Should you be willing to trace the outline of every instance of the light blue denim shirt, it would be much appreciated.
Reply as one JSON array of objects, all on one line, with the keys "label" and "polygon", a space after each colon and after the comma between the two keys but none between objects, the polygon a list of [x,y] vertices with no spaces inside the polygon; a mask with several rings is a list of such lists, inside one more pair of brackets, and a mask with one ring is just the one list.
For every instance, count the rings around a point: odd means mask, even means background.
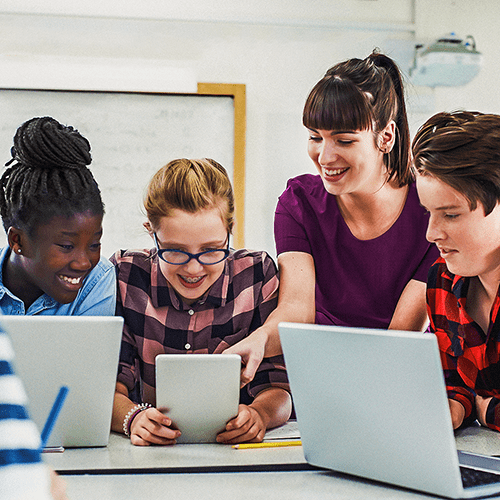
[{"label": "light blue denim shirt", "polygon": [[81,315],[114,316],[116,303],[116,276],[114,267],[106,258],[102,257],[99,262],[85,279],[82,287],[79,291],[75,300],[67,304],[61,304],[46,294],[41,295],[26,311],[23,302],[5,287],[3,281],[3,269],[4,263],[9,253],[9,247],[7,246],[0,250],[0,312],[5,315]]}]

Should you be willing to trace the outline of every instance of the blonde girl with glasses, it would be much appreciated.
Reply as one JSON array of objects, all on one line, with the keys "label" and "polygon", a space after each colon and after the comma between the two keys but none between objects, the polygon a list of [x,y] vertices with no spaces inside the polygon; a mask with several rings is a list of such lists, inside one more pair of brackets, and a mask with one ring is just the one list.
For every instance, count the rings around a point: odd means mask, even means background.
[{"label": "blonde girl with glasses", "polygon": [[[144,201],[147,219],[145,226],[155,245],[151,250],[120,250],[111,259],[116,267],[118,284],[117,313],[125,319],[113,414],[112,430],[129,435],[133,445],[174,444],[181,433],[173,425],[168,415],[155,408],[155,357],[159,354],[221,353],[259,328],[277,304],[278,282],[277,269],[272,259],[264,252],[230,249],[230,236],[233,228],[234,202],[232,187],[225,169],[214,160],[206,159],[197,160],[180,159],[172,161],[156,173],[149,183]],[[252,382],[241,387],[239,413],[218,437],[220,443],[237,443],[245,441],[261,442],[267,429],[281,425],[289,418],[291,411],[291,398],[282,356],[263,359]]]}]

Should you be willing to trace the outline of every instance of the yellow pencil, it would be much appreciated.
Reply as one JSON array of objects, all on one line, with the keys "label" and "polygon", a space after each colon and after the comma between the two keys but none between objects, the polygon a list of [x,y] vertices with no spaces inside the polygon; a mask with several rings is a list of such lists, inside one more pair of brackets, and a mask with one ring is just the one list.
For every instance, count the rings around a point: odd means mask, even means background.
[{"label": "yellow pencil", "polygon": [[291,441],[280,441],[272,442],[250,443],[246,443],[233,445],[232,448],[237,449],[248,449],[263,448],[276,447],[297,446],[301,446],[302,442],[299,440],[293,440]]}]

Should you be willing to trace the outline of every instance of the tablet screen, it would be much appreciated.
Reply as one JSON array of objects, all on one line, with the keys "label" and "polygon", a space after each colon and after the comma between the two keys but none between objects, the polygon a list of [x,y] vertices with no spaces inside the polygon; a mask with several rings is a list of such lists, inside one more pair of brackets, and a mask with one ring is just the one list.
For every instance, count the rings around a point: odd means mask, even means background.
[{"label": "tablet screen", "polygon": [[174,424],[182,433],[177,443],[186,443],[216,442],[216,435],[224,430],[226,423],[237,415],[240,395],[240,381],[241,359],[239,355],[229,354],[161,354],[156,357],[156,406],[167,414]]}]

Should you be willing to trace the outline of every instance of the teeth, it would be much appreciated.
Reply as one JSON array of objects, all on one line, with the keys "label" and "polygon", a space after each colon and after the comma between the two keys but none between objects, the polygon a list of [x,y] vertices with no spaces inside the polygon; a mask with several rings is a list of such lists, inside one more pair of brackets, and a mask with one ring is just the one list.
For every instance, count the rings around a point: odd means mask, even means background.
[{"label": "teeth", "polygon": [[338,175],[343,172],[347,170],[348,169],[325,169],[325,173],[330,176]]},{"label": "teeth", "polygon": [[204,276],[198,277],[188,277],[182,276],[182,279],[189,283],[196,283],[200,281],[203,277]]},{"label": "teeth", "polygon": [[61,275],[59,275],[60,279],[71,284],[76,285],[80,283],[82,278],[81,277],[75,278],[71,278],[67,276]]}]

